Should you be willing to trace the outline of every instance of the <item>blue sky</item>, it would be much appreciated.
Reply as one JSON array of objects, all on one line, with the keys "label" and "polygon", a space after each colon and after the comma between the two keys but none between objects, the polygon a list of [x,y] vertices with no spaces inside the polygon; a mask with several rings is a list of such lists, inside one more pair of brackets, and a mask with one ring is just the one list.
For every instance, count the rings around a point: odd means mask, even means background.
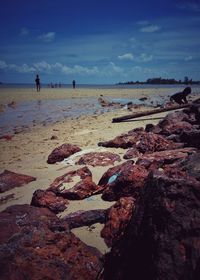
[{"label": "blue sky", "polygon": [[110,84],[127,81],[145,81],[149,78],[157,77],[182,79],[186,76],[200,81],[200,0],[86,0],[37,0],[33,1],[23,0],[6,0],[1,3],[0,30],[1,41],[0,48],[0,82],[16,82],[29,83],[34,82],[35,75],[39,74],[43,83],[57,82],[70,83],[74,78],[78,83],[105,84]]}]

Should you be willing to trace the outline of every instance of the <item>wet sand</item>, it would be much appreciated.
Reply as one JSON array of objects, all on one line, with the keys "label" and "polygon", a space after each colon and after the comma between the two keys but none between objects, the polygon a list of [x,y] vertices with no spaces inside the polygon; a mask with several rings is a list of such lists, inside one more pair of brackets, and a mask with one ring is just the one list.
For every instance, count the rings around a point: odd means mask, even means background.
[{"label": "wet sand", "polygon": [[[52,165],[46,163],[47,158],[51,151],[64,143],[68,143],[77,145],[84,151],[95,151],[104,150],[118,153],[122,158],[125,152],[123,149],[111,149],[99,148],[97,142],[109,140],[134,128],[144,126],[148,123],[157,123],[159,117],[164,117],[166,113],[157,114],[154,121],[150,115],[147,119],[140,118],[140,120],[120,123],[111,123],[113,118],[131,113],[124,109],[118,110],[98,115],[84,116],[77,118],[64,120],[53,124],[37,125],[25,131],[13,135],[12,140],[0,139],[0,146],[1,150],[0,157],[0,173],[6,169],[11,171],[36,177],[37,180],[26,185],[6,192],[0,195],[2,197],[13,193],[15,197],[0,205],[0,212],[10,205],[30,203],[34,191],[38,189],[44,189],[48,188],[55,178],[71,170],[80,168],[81,166],[74,165],[73,162],[68,163],[66,162],[57,163]],[[38,93],[31,89],[8,89],[4,90],[0,89],[0,104],[5,105],[12,102],[21,102],[27,100],[43,100],[73,98],[84,98],[89,96],[98,98],[102,93],[104,97],[119,98],[124,97],[128,98],[148,96],[149,99],[157,90],[157,94],[166,94],[170,89],[149,90],[123,89],[110,90],[94,89],[77,89],[73,90],[65,89],[45,89]],[[108,249],[99,235],[102,225],[97,224],[89,228],[87,227],[72,230],[76,235],[85,242],[90,245],[95,246],[104,253]],[[70,201],[67,211],[57,216],[63,216],[67,213],[70,213],[78,210],[103,209],[110,207],[113,203],[101,200],[101,196],[99,195],[82,201]],[[92,173],[94,182],[98,183],[98,181],[106,170],[112,166],[104,167],[94,167],[88,166]],[[57,139],[51,140],[51,136],[56,136]],[[145,110],[143,107],[136,110]],[[174,88],[169,91],[174,93]]]}]

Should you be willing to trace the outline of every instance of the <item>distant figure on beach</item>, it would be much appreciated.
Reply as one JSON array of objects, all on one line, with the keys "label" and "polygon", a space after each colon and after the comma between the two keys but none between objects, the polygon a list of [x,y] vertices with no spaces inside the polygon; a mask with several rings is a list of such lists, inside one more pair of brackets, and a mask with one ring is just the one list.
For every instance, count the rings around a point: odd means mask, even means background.
[{"label": "distant figure on beach", "polygon": [[73,89],[75,89],[76,85],[76,81],[74,80],[72,81]]},{"label": "distant figure on beach", "polygon": [[35,80],[37,92],[39,92],[41,87],[40,84],[40,80],[39,75],[36,75],[36,79]]},{"label": "distant figure on beach", "polygon": [[170,101],[174,101],[179,104],[182,105],[180,104],[184,104],[188,103],[187,99],[186,97],[191,93],[191,89],[190,87],[186,87],[182,92],[179,92],[174,94],[170,97]]}]

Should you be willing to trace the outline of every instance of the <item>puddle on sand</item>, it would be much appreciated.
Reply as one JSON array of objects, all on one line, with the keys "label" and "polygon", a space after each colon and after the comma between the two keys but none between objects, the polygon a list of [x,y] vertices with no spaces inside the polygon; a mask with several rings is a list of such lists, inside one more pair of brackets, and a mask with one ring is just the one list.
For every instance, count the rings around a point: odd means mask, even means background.
[{"label": "puddle on sand", "polygon": [[[67,118],[76,118],[85,115],[99,114],[113,110],[116,108],[110,107],[102,107],[98,102],[97,98],[85,98],[83,99],[72,99],[50,100],[28,101],[20,103],[15,103],[13,107],[9,104],[5,106],[3,111],[0,111],[0,136],[7,134],[13,134],[13,133],[28,129],[29,127],[41,124],[45,125],[45,124],[58,122],[63,120]],[[125,105],[129,102],[132,102],[137,105],[143,104],[147,104],[149,102],[145,101],[146,102],[136,99],[125,99],[122,98],[118,99],[113,99],[109,101],[119,102]],[[160,101],[151,100],[151,102],[158,102]]]}]

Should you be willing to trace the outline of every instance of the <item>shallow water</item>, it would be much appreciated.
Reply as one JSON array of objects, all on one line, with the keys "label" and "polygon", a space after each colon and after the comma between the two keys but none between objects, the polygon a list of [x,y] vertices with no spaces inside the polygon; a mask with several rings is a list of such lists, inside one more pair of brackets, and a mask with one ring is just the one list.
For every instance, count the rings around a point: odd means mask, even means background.
[{"label": "shallow water", "polygon": [[[11,134],[26,130],[27,129],[32,126],[38,125],[45,125],[49,123],[53,123],[64,120],[68,118],[77,118],[84,115],[101,114],[105,112],[111,111],[116,109],[113,107],[101,107],[96,98],[86,98],[82,99],[73,99],[51,100],[29,101],[13,104],[5,106],[0,115],[0,136],[7,134]],[[142,104],[155,106],[164,102],[162,98],[156,97],[144,101],[136,99],[125,99],[121,98],[109,100],[107,101],[114,102],[118,102],[125,105],[129,102],[138,105]]]}]

